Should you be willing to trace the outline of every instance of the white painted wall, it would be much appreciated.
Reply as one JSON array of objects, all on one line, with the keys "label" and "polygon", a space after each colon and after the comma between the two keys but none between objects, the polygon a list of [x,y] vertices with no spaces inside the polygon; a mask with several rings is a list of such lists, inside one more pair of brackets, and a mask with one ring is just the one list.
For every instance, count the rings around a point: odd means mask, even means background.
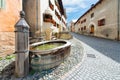
[{"label": "white painted wall", "polygon": [[[86,22],[81,24],[82,23],[77,23],[75,27],[77,29],[74,30],[78,31],[77,28],[78,29],[85,26],[87,27],[87,30],[86,30],[89,34],[90,30],[90,25],[93,24],[95,28],[95,32],[94,36],[102,37],[106,38],[115,39],[117,36],[117,0],[103,0],[102,3],[99,4],[85,15],[78,21],[83,21],[81,20],[86,19]],[[106,21],[104,26],[98,26],[98,20],[103,19],[101,18],[105,18]],[[108,32],[104,31],[108,29],[112,31],[110,32],[109,30],[109,37],[105,37],[107,36],[104,34],[103,35],[103,31],[104,33],[108,34],[106,33]],[[92,18],[91,19],[91,14],[94,13],[94,17]]]},{"label": "white painted wall", "polygon": [[[45,25],[43,21],[43,15],[46,9],[49,8],[53,16],[53,18],[56,22],[57,23],[64,27],[65,29],[66,27],[66,25],[63,25],[65,24],[60,21],[62,20],[59,20],[55,14],[55,9],[57,11],[60,16],[61,16],[61,15],[56,5],[55,6],[55,1],[53,0],[51,0],[51,2],[54,6],[54,10],[52,11],[49,7],[49,0],[40,0],[40,13],[39,11],[40,15],[40,24],[42,32],[44,27],[45,27]],[[65,20],[64,16],[62,16],[63,19],[66,23],[66,18]]]}]

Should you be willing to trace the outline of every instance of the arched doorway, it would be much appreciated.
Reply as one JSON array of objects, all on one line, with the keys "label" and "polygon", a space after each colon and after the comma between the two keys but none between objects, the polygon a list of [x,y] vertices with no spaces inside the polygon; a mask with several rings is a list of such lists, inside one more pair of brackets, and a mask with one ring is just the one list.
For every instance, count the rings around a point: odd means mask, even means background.
[{"label": "arched doorway", "polygon": [[91,25],[90,28],[90,34],[94,34],[94,25]]}]

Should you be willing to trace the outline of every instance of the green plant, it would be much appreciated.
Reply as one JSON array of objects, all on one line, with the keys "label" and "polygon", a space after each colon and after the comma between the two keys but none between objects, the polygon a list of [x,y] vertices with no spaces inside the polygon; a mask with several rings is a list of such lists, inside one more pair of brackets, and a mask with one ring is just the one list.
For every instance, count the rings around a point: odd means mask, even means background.
[{"label": "green plant", "polygon": [[0,61],[1,60],[4,58],[0,57]]},{"label": "green plant", "polygon": [[35,70],[31,70],[30,73],[30,75],[33,75],[36,71]]},{"label": "green plant", "polygon": [[15,55],[8,55],[7,54],[6,59],[9,60],[15,57]]}]

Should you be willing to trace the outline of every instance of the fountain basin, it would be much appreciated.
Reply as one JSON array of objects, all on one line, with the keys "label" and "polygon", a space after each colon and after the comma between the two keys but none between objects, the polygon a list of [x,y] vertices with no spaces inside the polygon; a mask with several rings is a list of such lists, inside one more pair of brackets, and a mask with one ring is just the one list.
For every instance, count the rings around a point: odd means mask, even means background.
[{"label": "fountain basin", "polygon": [[[52,41],[49,41],[39,42],[31,44],[30,49],[30,60],[31,68],[34,70],[44,70],[52,68],[57,66],[65,60],[63,59],[65,59],[69,56],[71,47],[71,43],[65,40],[56,40]],[[46,46],[43,45],[47,45],[47,50],[46,48],[45,50]],[[49,46],[50,44],[50,48]],[[41,48],[42,47],[44,48]]]}]

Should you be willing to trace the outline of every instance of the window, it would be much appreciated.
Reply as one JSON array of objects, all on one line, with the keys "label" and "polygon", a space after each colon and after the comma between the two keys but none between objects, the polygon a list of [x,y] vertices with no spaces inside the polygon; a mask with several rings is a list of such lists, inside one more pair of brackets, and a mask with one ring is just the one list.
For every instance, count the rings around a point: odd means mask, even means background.
[{"label": "window", "polygon": [[0,0],[0,8],[4,9],[6,4],[5,5],[5,0]]},{"label": "window", "polygon": [[49,14],[43,14],[43,18],[44,22],[51,22],[52,18],[53,17]]},{"label": "window", "polygon": [[65,31],[65,28],[63,26],[63,31]]},{"label": "window", "polygon": [[49,14],[44,14],[44,19],[52,19],[52,16]]},{"label": "window", "polygon": [[83,31],[83,27],[81,27],[81,31]]},{"label": "window", "polygon": [[45,22],[49,22],[53,24],[54,25],[56,25],[56,22],[55,22],[50,14],[43,14],[43,21]]},{"label": "window", "polygon": [[80,31],[80,27],[78,30]]},{"label": "window", "polygon": [[59,24],[57,22],[56,25],[57,23],[57,28],[59,28]]},{"label": "window", "polygon": [[92,13],[91,16],[92,19],[94,17],[94,13]]},{"label": "window", "polygon": [[55,5],[57,6],[58,5],[57,0],[55,0]]},{"label": "window", "polygon": [[81,21],[81,25],[83,22],[84,21]]},{"label": "window", "polygon": [[60,21],[61,19],[61,18],[57,11],[55,9],[55,14]]},{"label": "window", "polygon": [[51,10],[54,10],[54,6],[51,2],[50,0],[49,1],[49,6]]},{"label": "window", "polygon": [[86,19],[83,19],[81,22],[81,24],[86,22]]},{"label": "window", "polygon": [[86,30],[86,26],[84,26],[84,30]]},{"label": "window", "polygon": [[102,26],[105,25],[105,19],[100,19],[102,20],[98,20],[98,26]]},{"label": "window", "polygon": [[84,19],[84,22],[86,22],[86,19]]}]

